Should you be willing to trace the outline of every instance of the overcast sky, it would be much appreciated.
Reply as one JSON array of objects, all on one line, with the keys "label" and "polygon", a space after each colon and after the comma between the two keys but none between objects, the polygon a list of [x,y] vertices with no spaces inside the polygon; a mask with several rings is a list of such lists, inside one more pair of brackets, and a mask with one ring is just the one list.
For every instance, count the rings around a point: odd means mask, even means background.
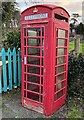
[{"label": "overcast sky", "polygon": [[[63,7],[68,11],[70,15],[74,13],[76,13],[80,14],[81,17],[82,15],[82,3],[84,0],[76,0],[72,1],[74,0],[17,0],[15,1],[19,3],[19,7],[21,11],[21,12],[28,7],[32,5],[29,1],[42,1],[46,3],[50,3],[62,6]],[[25,1],[28,3],[26,5]],[[81,19],[80,17],[79,20]]]}]

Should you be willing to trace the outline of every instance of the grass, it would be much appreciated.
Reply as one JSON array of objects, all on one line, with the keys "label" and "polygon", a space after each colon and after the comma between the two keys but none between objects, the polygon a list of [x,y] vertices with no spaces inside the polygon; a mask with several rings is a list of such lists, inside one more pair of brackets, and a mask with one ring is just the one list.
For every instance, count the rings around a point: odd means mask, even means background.
[{"label": "grass", "polygon": [[80,97],[75,97],[77,96],[71,97],[67,96],[66,103],[66,105],[68,109],[66,116],[66,118],[70,118],[70,120],[73,120],[74,118],[78,119],[79,118],[83,118],[84,117],[83,106],[83,102],[84,102],[82,98]]},{"label": "grass", "polygon": [[66,118],[82,118],[82,112],[79,111],[77,107],[73,107],[72,111],[67,114]]},{"label": "grass", "polygon": [[69,42],[69,52],[74,49],[74,42]]},{"label": "grass", "polygon": [[[74,49],[74,42],[69,42],[69,52]],[[84,53],[84,43],[80,43],[80,53]]]}]

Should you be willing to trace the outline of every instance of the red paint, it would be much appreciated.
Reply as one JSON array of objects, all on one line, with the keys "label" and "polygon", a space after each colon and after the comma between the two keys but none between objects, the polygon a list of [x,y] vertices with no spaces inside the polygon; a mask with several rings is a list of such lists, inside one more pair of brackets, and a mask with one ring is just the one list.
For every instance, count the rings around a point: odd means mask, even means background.
[{"label": "red paint", "polygon": [[[69,31],[69,15],[67,11],[63,8],[58,6],[50,5],[37,5],[32,7],[31,7],[22,12],[21,17],[22,21],[21,28],[21,39],[22,59],[22,106],[35,111],[40,112],[48,116],[53,114],[56,111],[64,104],[66,99],[67,83],[68,62],[68,51]],[[44,14],[46,13],[48,14],[48,18],[35,19],[31,17],[31,19],[32,20],[24,20],[25,16],[27,16],[27,19],[30,19],[29,16],[33,15]],[[24,33],[25,29],[26,31],[25,35]],[[33,11],[38,11],[34,13]],[[37,16],[32,16],[35,17]]]}]

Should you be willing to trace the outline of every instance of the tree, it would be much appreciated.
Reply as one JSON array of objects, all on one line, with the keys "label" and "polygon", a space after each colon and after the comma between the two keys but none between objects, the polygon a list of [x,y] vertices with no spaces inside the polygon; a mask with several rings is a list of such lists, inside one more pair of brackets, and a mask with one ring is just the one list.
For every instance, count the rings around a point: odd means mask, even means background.
[{"label": "tree", "polygon": [[2,27],[3,25],[2,30],[2,38],[3,48],[4,46],[7,50],[8,47],[12,48],[16,47],[16,48],[20,47],[20,31],[18,31],[19,26],[20,22],[20,12],[17,8],[16,5],[18,4],[15,2],[2,2]]},{"label": "tree", "polygon": [[79,34],[82,41],[84,41],[84,24],[81,23],[75,27],[76,34]]},{"label": "tree", "polygon": [[9,22],[11,20],[14,10],[14,4],[11,3],[13,2],[2,2],[2,22],[5,23]]},{"label": "tree", "polygon": [[74,26],[71,22],[70,26],[71,34],[73,29],[74,29]]},{"label": "tree", "polygon": [[[20,23],[20,13],[18,9],[17,11],[16,4],[18,3],[14,2],[2,2],[2,24],[4,29],[5,27],[7,32],[9,28],[13,28],[14,26],[14,25],[16,18],[18,22],[19,21]],[[17,13],[18,15],[18,19],[17,19]]]},{"label": "tree", "polygon": [[77,25],[75,29],[77,34],[84,35],[84,24],[80,23],[81,24]]},{"label": "tree", "polygon": [[70,36],[74,36],[75,34],[75,28],[78,23],[78,22],[77,18],[81,16],[77,13],[73,13],[71,16],[70,23],[71,21],[70,26],[70,33],[71,31]]}]

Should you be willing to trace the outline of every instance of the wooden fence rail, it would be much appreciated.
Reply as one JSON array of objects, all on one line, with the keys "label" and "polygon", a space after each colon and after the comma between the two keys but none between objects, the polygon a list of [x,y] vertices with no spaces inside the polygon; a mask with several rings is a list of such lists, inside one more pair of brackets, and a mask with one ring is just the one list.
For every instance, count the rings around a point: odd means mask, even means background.
[{"label": "wooden fence rail", "polygon": [[7,53],[3,47],[2,50],[0,52],[0,93],[5,92],[9,91],[7,90],[12,90],[14,88],[18,88],[16,87],[20,86],[21,80],[21,59],[20,54],[20,50],[19,48],[16,54],[16,49],[14,48],[12,52],[9,47]]}]

